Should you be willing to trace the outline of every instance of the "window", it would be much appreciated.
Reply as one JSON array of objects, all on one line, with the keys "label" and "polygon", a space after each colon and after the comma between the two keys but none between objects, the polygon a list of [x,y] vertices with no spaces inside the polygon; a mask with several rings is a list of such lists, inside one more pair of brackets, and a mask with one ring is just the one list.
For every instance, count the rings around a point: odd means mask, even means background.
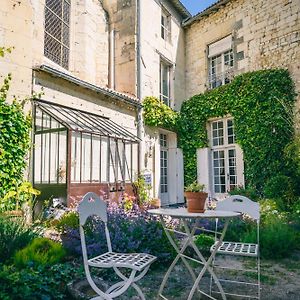
[{"label": "window", "polygon": [[56,63],[67,69],[69,64],[69,45],[70,33],[69,35],[70,27],[70,0],[46,0],[45,11],[45,24],[44,47],[44,55],[51,60]]},{"label": "window", "polygon": [[164,102],[167,106],[170,106],[170,74],[171,66],[164,62],[161,62],[160,65],[160,100]]},{"label": "window", "polygon": [[209,45],[208,66],[209,64],[209,80],[208,78],[210,88],[214,88],[228,83],[230,82],[233,76],[233,72],[234,60],[232,47],[231,42],[232,38],[233,37],[229,36],[213,44]]},{"label": "window", "polygon": [[167,40],[165,41],[170,41],[171,35],[171,17],[169,13],[164,9],[162,9],[161,16],[161,35],[162,39]]},{"label": "window", "polygon": [[237,174],[237,155],[236,150],[234,128],[234,124],[232,119],[223,119],[221,120],[213,121],[210,126],[211,134],[212,163],[213,177],[213,185],[214,193],[221,194],[231,190],[237,187],[238,183]]},{"label": "window", "polygon": [[165,134],[160,134],[160,180],[160,192],[161,194],[169,192],[168,191],[168,147],[167,149],[168,145],[167,135]]}]

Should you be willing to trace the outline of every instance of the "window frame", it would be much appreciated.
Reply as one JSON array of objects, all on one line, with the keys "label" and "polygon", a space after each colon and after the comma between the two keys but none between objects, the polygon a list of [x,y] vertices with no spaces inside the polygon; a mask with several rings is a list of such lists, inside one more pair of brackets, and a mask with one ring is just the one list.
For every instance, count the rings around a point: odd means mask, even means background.
[{"label": "window frame", "polygon": [[[170,42],[171,40],[171,15],[168,11],[168,10],[163,7],[162,6],[161,13],[161,20],[160,24],[161,32],[161,38],[166,41]],[[163,23],[163,20],[167,21],[166,22],[166,24]]]},{"label": "window frame", "polygon": [[[168,106],[171,107],[171,102],[170,104],[171,96],[171,72],[172,66],[168,63],[161,59],[160,62],[160,70],[159,87],[160,85],[159,97],[162,102]],[[164,80],[163,82],[164,73],[163,75],[164,69],[167,69],[167,83],[168,81],[167,87],[168,91],[166,92],[169,94],[165,95],[164,92]]]},{"label": "window frame", "polygon": [[[231,82],[231,78],[233,74],[235,60],[234,57],[233,49],[232,48],[230,49],[222,52],[218,54],[211,57],[208,57],[208,77],[209,85],[210,89],[212,89],[228,83]],[[218,60],[216,59],[221,58],[221,70],[219,73],[215,72],[213,75],[213,67],[216,71],[217,70],[218,63],[213,66],[213,61]],[[228,55],[229,57],[229,67],[226,68],[225,56]]]},{"label": "window frame", "polygon": [[[70,33],[71,15],[71,0],[59,0],[61,3],[61,16],[50,7],[50,2],[47,6],[47,1],[52,1],[50,0],[45,0],[44,17],[44,56],[65,69],[69,69],[70,57],[70,41],[71,37]],[[54,36],[47,28],[47,17],[50,18],[51,15],[53,19],[53,26],[60,27],[60,38]],[[47,48],[47,44],[49,47],[49,40],[52,40],[52,49],[54,44],[60,51],[59,57],[52,51]],[[47,11],[49,11],[48,16],[47,15]],[[64,19],[66,15],[67,20]],[[57,0],[51,0],[56,2]],[[66,9],[68,10],[66,14]]]}]

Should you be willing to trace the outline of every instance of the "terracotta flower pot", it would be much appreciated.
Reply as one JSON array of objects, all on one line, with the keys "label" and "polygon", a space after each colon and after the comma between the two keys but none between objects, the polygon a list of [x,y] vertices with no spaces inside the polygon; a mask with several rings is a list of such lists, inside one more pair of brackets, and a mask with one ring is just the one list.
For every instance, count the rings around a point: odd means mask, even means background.
[{"label": "terracotta flower pot", "polygon": [[205,210],[205,203],[208,196],[208,194],[204,192],[185,192],[185,196],[187,201],[187,208],[188,212],[203,213]]}]

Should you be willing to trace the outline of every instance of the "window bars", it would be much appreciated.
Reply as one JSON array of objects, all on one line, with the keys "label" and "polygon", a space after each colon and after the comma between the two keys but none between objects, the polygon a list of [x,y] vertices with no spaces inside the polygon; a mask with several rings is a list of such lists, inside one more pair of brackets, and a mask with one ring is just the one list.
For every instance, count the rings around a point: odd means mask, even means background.
[{"label": "window bars", "polygon": [[70,0],[46,0],[45,11],[45,24],[44,47],[44,55],[51,60],[63,67],[67,69],[69,65],[69,58],[70,30]]}]

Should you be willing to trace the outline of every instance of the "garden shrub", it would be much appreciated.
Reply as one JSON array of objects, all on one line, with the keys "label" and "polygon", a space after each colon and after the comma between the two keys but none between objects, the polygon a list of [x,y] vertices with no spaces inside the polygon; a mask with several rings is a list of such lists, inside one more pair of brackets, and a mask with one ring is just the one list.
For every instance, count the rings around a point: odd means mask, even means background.
[{"label": "garden shrub", "polygon": [[[30,140],[31,118],[25,115],[23,110],[24,102],[21,102],[14,99],[12,103],[7,103],[7,96],[11,77],[10,75],[5,79],[4,84],[0,90],[0,168],[0,199],[2,199],[6,193],[20,185],[23,180],[24,172],[27,164],[26,161],[26,156],[30,147]],[[16,209],[14,201],[0,201],[0,211],[11,210]]]},{"label": "garden shrub", "polygon": [[[157,256],[160,261],[170,260],[174,256],[174,251],[165,234],[162,226],[158,218],[150,216],[146,211],[142,211],[135,205],[133,209],[129,211],[125,210],[114,203],[110,203],[108,210],[108,224],[111,240],[113,250],[117,252],[144,252]],[[85,225],[86,237],[86,242],[89,255],[94,255],[108,251],[107,250],[103,222],[97,217],[91,217]],[[80,237],[78,228],[74,229],[66,226],[62,238],[63,244],[72,254],[81,255],[81,248]]]},{"label": "garden shrub", "polygon": [[230,196],[231,195],[239,195],[244,196],[254,201],[258,201],[259,199],[259,195],[258,191],[254,189],[255,188],[249,186],[245,188],[240,186],[239,186],[234,189],[228,192]]},{"label": "garden shrub", "polygon": [[285,175],[277,175],[272,178],[268,181],[267,182],[264,188],[264,193],[265,197],[272,199],[277,199],[282,203],[277,203],[280,204],[284,205],[286,206],[281,208],[286,209],[288,205],[294,202],[295,194],[294,184],[291,178]]},{"label": "garden shrub", "polygon": [[214,243],[215,241],[214,237],[206,234],[200,234],[195,236],[195,244],[200,250],[205,252],[209,252],[211,247]]},{"label": "garden shrub", "polygon": [[67,262],[63,264],[57,264],[49,266],[43,266],[41,265],[36,268],[27,267],[19,270],[12,266],[0,265],[0,299],[5,300],[31,300],[70,299],[67,290],[67,284],[75,278],[82,277],[84,273],[82,268],[70,262]]},{"label": "garden shrub", "polygon": [[0,216],[0,262],[4,262],[12,258],[16,251],[21,249],[27,246],[34,238],[38,236],[38,232],[30,227],[25,226],[22,222],[16,220],[12,220],[7,217]]},{"label": "garden shrub", "polygon": [[45,238],[36,238],[28,245],[24,249],[20,250],[15,254],[14,259],[14,263],[17,267],[21,268],[30,265],[38,266],[39,265],[51,265],[60,262],[65,256],[66,252],[62,245],[49,239]]},{"label": "garden shrub", "polygon": [[77,212],[75,211],[71,211],[62,215],[62,217],[57,220],[56,221],[55,226],[58,231],[63,233],[64,232],[69,229],[78,229],[79,227],[79,217]]}]

